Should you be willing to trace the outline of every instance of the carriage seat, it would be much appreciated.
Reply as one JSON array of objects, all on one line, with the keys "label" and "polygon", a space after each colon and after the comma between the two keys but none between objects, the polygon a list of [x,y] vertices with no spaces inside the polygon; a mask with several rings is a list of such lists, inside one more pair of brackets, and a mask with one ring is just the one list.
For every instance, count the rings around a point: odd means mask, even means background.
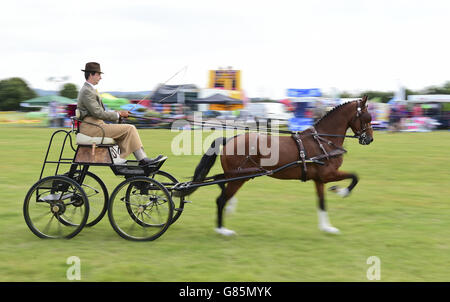
[{"label": "carriage seat", "polygon": [[[77,129],[76,140],[76,144],[79,145],[91,145],[95,144],[97,145],[101,144],[106,145],[116,145],[116,141],[112,138],[104,137],[91,137],[81,133]],[[76,109],[75,112],[74,120],[76,120],[79,122],[81,122],[80,118],[81,116],[79,109]],[[91,124],[98,127],[101,129],[102,128],[98,126],[99,125]],[[91,123],[85,122],[89,124]],[[103,138],[103,143],[102,141]]]},{"label": "carriage seat", "polygon": [[103,144],[102,141],[102,137],[92,137],[81,133],[77,133],[76,138],[76,144],[79,145],[90,145],[94,144],[99,145],[99,144],[108,145],[115,145],[116,141],[112,138],[106,137],[103,138]]},{"label": "carriage seat", "polygon": [[119,152],[118,147],[115,140],[111,138],[105,137],[93,137],[85,135],[81,133],[76,133],[76,144],[78,145],[75,156],[74,161],[75,163],[84,164],[113,164],[114,161],[113,158],[116,157]]}]

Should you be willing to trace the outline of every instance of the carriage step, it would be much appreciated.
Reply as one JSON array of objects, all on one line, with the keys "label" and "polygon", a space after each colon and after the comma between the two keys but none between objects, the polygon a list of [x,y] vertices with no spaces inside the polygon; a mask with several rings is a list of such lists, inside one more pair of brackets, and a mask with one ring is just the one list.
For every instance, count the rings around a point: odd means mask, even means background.
[{"label": "carriage step", "polygon": [[184,200],[183,203],[192,203],[192,201]]}]

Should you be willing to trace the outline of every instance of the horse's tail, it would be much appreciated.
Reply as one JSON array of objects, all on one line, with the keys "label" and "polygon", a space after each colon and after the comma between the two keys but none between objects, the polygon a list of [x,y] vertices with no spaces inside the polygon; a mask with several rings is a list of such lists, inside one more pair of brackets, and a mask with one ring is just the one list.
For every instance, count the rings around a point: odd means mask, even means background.
[{"label": "horse's tail", "polygon": [[[197,167],[196,167],[192,181],[195,182],[200,182],[204,180],[214,164],[218,155],[220,151],[220,146],[226,144],[228,138],[222,137],[215,139],[212,143],[210,147],[207,151],[202,157]],[[190,195],[197,189],[195,188],[187,190],[184,193],[184,195]]]}]

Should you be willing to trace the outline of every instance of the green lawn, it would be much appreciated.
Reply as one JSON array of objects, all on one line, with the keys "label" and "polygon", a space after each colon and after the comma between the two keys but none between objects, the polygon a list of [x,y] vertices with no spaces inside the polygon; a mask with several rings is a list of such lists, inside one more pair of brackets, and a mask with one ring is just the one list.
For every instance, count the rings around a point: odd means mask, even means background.
[{"label": "green lawn", "polygon": [[[81,260],[81,281],[339,281],[368,281],[366,273],[370,266],[366,261],[371,256],[378,256],[381,262],[381,281],[450,281],[448,266],[450,259],[450,132],[414,133],[397,133],[375,132],[375,142],[368,146],[360,146],[356,140],[347,140],[345,146],[348,151],[342,169],[359,173],[360,181],[350,197],[343,199],[330,193],[326,196],[332,224],[340,229],[343,234],[335,236],[322,233],[317,229],[316,197],[312,182],[286,181],[263,177],[248,182],[238,193],[239,202],[236,213],[225,218],[225,226],[234,230],[239,234],[233,237],[222,237],[214,232],[216,216],[215,200],[219,192],[218,186],[203,187],[192,195],[181,218],[160,238],[152,242],[133,242],[125,240],[115,233],[106,217],[93,228],[86,228],[71,240],[41,240],[26,227],[22,212],[23,199],[31,186],[37,181],[50,136],[54,129],[0,125],[0,281],[66,281],[67,257],[76,256]],[[151,155],[164,154],[170,157],[162,168],[184,182],[192,175],[201,155],[172,155],[171,140],[178,134],[165,130],[139,130],[147,152]],[[122,179],[117,177],[106,167],[96,167],[91,170],[101,176],[111,192]],[[220,165],[217,161],[211,173],[218,173]]]}]

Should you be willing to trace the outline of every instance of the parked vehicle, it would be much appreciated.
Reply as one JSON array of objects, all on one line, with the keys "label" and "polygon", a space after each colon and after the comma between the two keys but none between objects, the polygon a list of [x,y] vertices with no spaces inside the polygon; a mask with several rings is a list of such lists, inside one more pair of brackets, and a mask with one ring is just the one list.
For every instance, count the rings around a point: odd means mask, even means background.
[{"label": "parked vehicle", "polygon": [[266,102],[262,103],[249,103],[246,108],[248,115],[247,120],[256,120],[265,122],[270,120],[272,121],[276,120],[277,121],[283,125],[287,124],[288,120],[293,117],[293,114],[285,110],[285,105],[280,103]]}]

